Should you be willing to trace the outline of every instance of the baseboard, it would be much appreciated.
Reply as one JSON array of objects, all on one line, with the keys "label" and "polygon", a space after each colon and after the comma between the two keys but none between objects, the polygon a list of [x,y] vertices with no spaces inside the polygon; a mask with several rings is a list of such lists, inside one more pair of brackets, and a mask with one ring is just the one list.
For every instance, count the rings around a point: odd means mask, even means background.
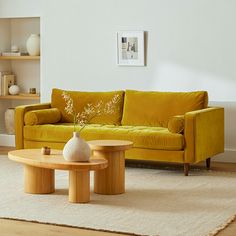
[{"label": "baseboard", "polygon": [[15,135],[1,134],[0,135],[0,146],[13,146],[14,148],[15,144]]},{"label": "baseboard", "polygon": [[212,161],[222,162],[231,163],[236,163],[236,149],[225,149],[225,152],[221,154],[216,155],[213,159],[212,157]]}]

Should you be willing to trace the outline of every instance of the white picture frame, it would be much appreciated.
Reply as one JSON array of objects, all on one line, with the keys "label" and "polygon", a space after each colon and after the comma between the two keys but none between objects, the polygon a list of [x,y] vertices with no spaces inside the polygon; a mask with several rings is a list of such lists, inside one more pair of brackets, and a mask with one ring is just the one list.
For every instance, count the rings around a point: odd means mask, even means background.
[{"label": "white picture frame", "polygon": [[117,34],[117,42],[116,40],[117,48],[117,65],[120,66],[143,66],[145,65],[144,60],[144,31],[118,31]]}]

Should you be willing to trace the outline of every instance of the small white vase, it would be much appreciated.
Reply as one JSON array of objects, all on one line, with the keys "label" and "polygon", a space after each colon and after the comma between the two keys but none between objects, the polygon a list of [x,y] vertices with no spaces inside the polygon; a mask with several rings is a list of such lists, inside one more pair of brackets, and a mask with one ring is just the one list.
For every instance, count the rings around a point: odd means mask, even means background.
[{"label": "small white vase", "polygon": [[9,89],[9,94],[11,95],[15,95],[19,94],[20,90],[19,86],[15,85],[11,85]]},{"label": "small white vase", "polygon": [[29,38],[27,39],[26,46],[27,50],[29,54],[29,55],[34,56],[39,56],[40,54],[40,36],[37,34],[31,34]]},{"label": "small white vase", "polygon": [[73,132],[73,136],[65,145],[63,151],[63,156],[65,160],[75,162],[77,161],[84,162],[89,160],[91,153],[91,151],[89,145],[81,138],[80,137],[78,132]]},{"label": "small white vase", "polygon": [[13,108],[8,108],[5,113],[5,123],[6,133],[9,134],[13,134],[15,133],[14,122],[15,109]]}]

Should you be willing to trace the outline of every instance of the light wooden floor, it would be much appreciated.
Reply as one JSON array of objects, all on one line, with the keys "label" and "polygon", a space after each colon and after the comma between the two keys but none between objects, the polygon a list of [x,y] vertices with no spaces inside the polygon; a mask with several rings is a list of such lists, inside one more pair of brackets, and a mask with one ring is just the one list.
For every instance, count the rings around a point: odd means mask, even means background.
[{"label": "light wooden floor", "polygon": [[16,149],[13,147],[6,147],[0,146],[0,155],[3,154],[7,154],[9,150],[10,151]]},{"label": "light wooden floor", "polygon": [[101,231],[89,230],[81,229],[70,227],[57,226],[53,225],[36,223],[21,221],[0,219],[0,235],[3,236],[45,236],[43,235],[50,236],[115,236],[128,235],[126,234],[110,233]]},{"label": "light wooden floor", "polygon": [[[71,227],[67,227],[51,225],[43,224],[28,222],[12,220],[0,219],[0,236],[32,236],[30,235],[38,236],[44,235],[51,236],[84,236],[115,236],[128,235],[126,234],[121,234],[104,232],[100,231],[80,229]],[[236,164],[227,163],[211,162],[211,170],[226,171],[236,171]],[[217,236],[236,236],[236,220],[226,228],[217,234]],[[133,161],[131,161],[127,164],[131,166],[134,165],[143,167],[148,166],[154,168],[160,167],[162,168],[167,165],[162,163],[157,164],[150,162],[146,162],[142,164],[138,164]],[[8,151],[15,148],[0,147],[0,154],[7,154]],[[170,168],[177,168],[181,169],[182,167],[179,165],[168,164]],[[202,164],[196,165],[197,168],[204,168],[205,163],[200,163]]]}]

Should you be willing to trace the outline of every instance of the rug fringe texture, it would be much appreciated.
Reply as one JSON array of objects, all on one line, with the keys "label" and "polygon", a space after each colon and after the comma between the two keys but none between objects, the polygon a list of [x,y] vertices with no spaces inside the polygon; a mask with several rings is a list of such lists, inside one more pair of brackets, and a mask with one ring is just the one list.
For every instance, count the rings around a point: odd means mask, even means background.
[{"label": "rug fringe texture", "polygon": [[208,234],[208,236],[215,236],[225,229],[232,223],[236,220],[236,214],[234,215],[228,219],[225,223],[220,226],[213,231]]}]

